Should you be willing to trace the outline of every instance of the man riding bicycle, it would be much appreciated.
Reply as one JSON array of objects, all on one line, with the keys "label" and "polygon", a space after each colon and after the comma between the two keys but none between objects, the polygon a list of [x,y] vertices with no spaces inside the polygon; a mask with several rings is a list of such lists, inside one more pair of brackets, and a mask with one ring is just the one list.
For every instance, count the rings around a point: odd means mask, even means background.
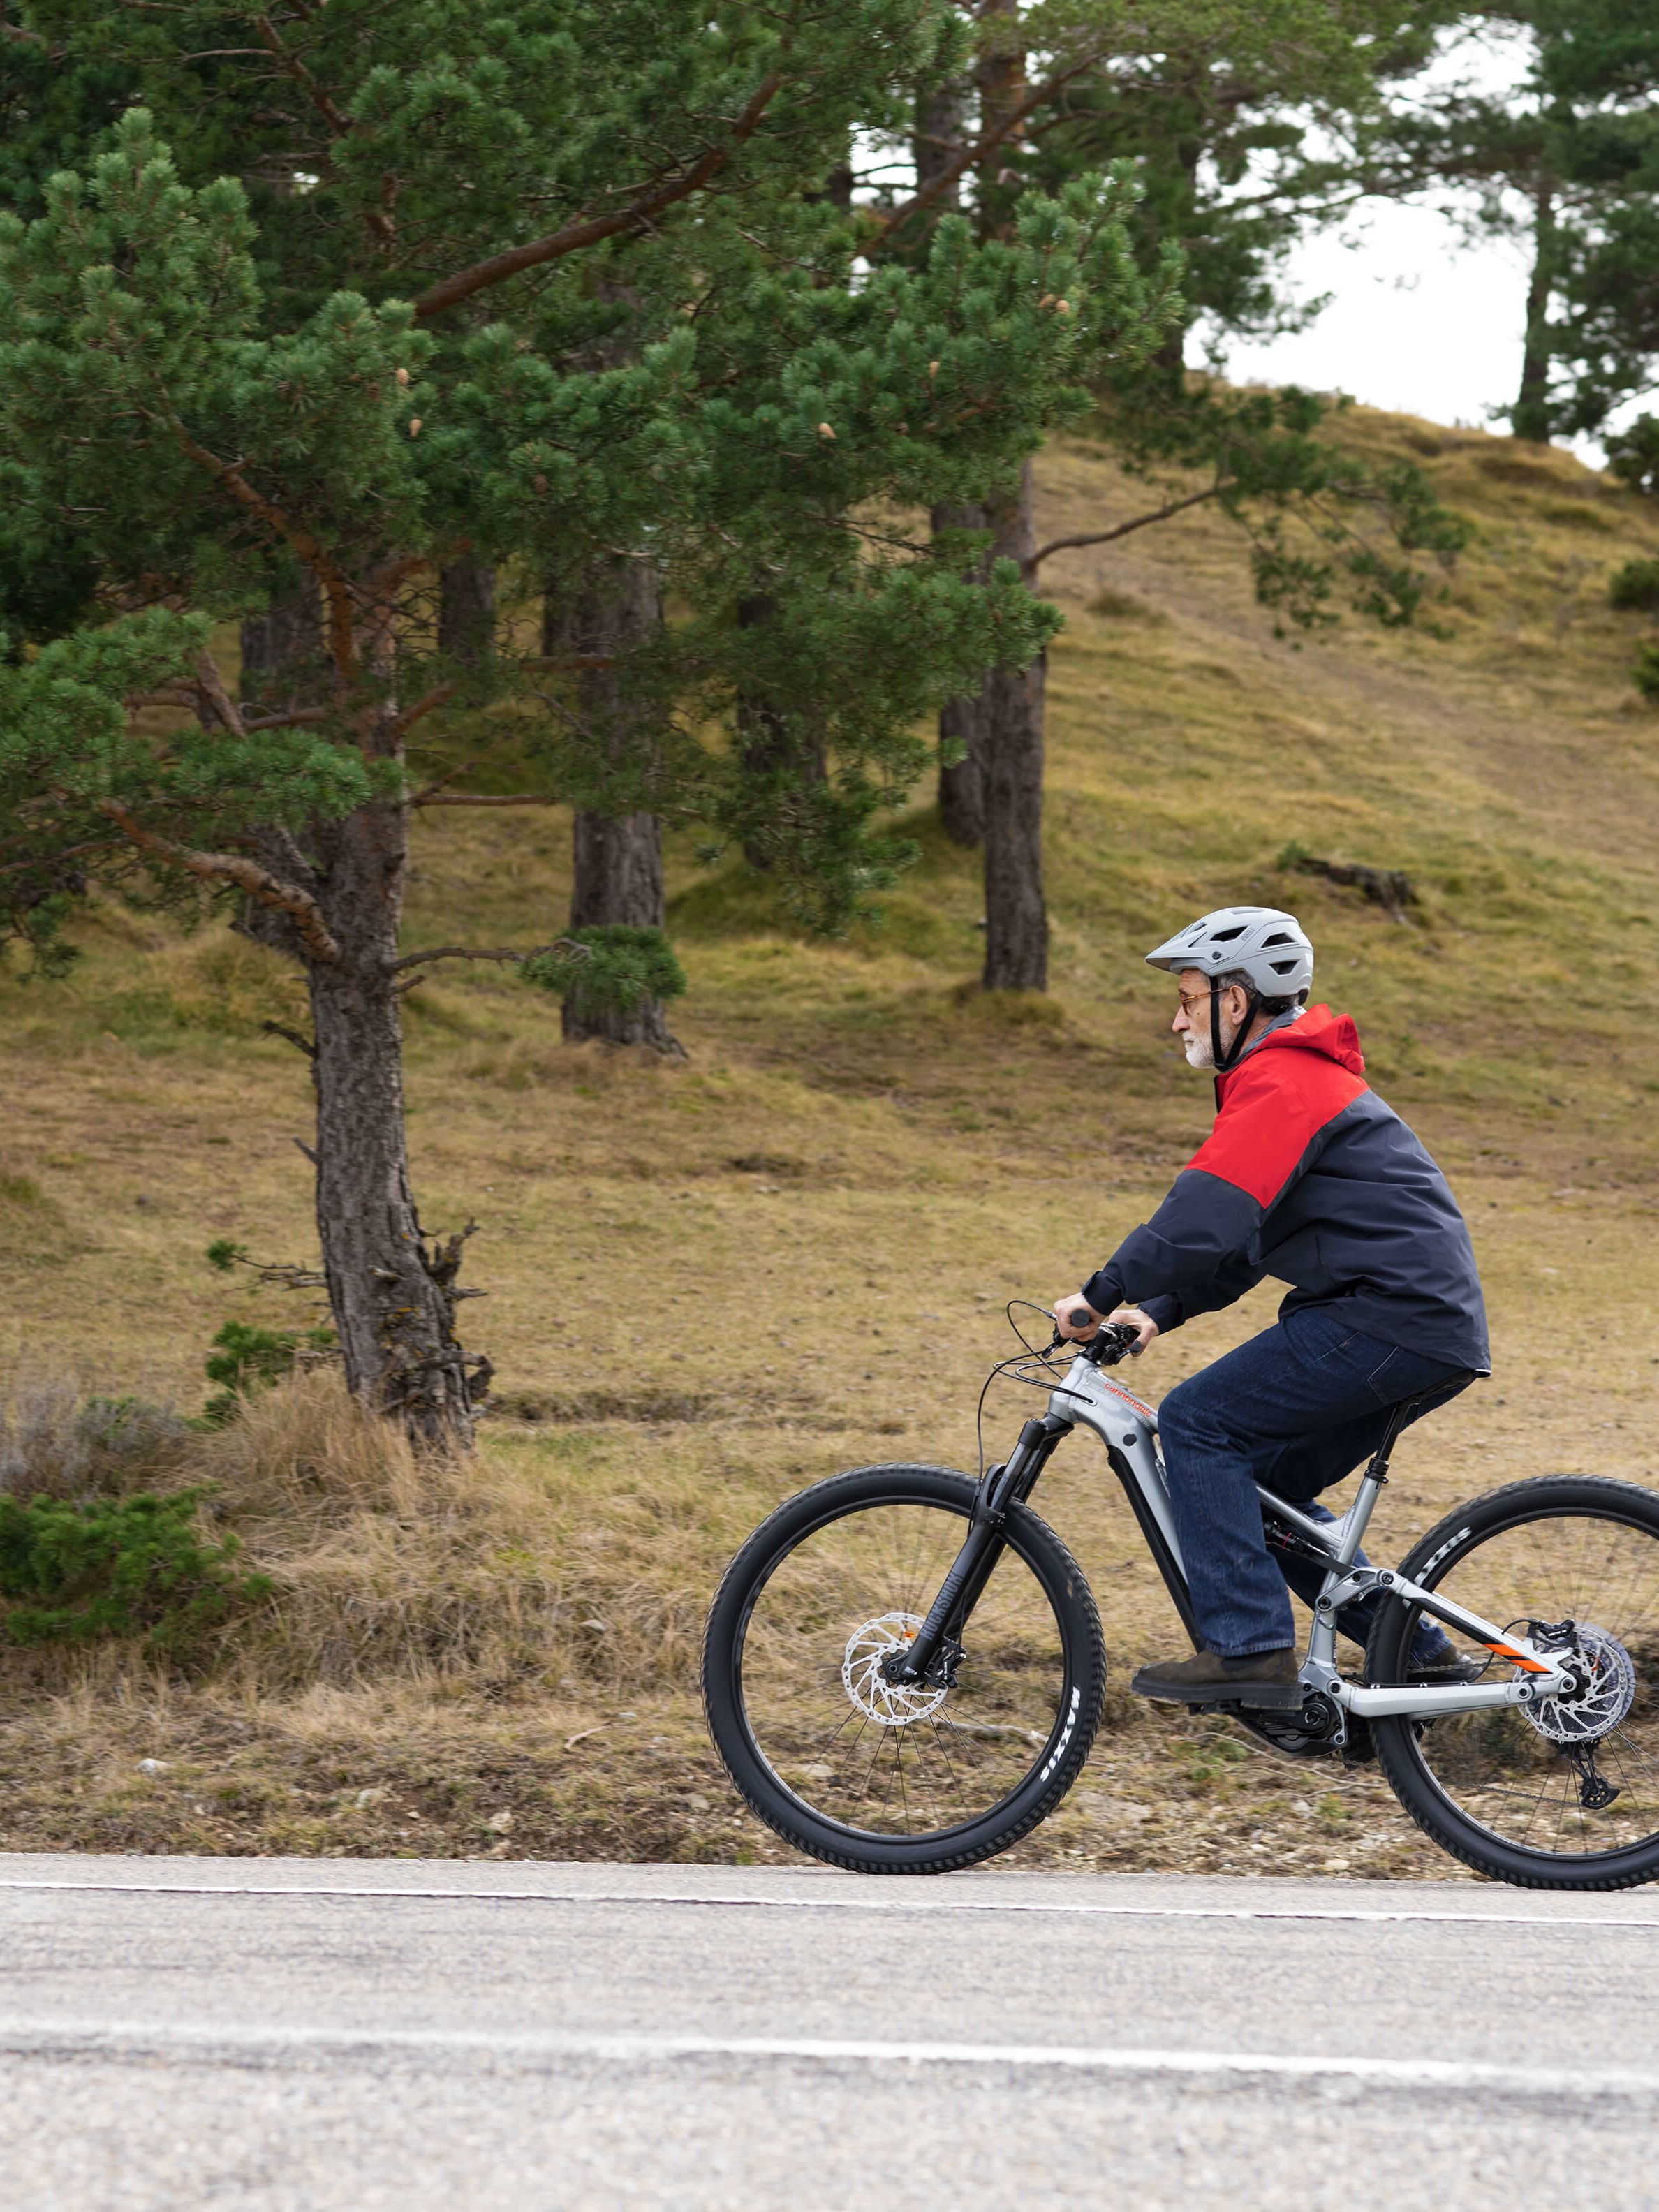
[{"label": "man riding bicycle", "polygon": [[[1137,1329],[1136,1354],[1184,1322],[1231,1304],[1268,1275],[1290,1285],[1276,1324],[1181,1383],[1161,1401],[1159,1424],[1171,1505],[1204,1650],[1142,1668],[1130,1686],[1137,1694],[1177,1703],[1291,1709],[1302,1699],[1287,1580],[1310,1601],[1321,1577],[1267,1552],[1256,1483],[1327,1519],[1312,1500],[1371,1453],[1399,1400],[1419,1397],[1413,1419],[1491,1369],[1484,1304],[1468,1227],[1441,1172],[1413,1131],[1368,1087],[1352,1019],[1308,1004],[1314,948],[1291,915],[1242,905],[1206,915],[1146,956],[1148,964],[1177,976],[1180,1001],[1172,1024],[1191,1066],[1215,1072],[1215,1127],[1158,1209],[1054,1315],[1062,1337],[1087,1340],[1104,1319]],[[1438,1681],[1469,1676],[1443,1631],[1425,1617],[1410,1654],[1413,1672]],[[1370,1613],[1364,1601],[1344,1608],[1338,1626],[1363,1643]]]}]

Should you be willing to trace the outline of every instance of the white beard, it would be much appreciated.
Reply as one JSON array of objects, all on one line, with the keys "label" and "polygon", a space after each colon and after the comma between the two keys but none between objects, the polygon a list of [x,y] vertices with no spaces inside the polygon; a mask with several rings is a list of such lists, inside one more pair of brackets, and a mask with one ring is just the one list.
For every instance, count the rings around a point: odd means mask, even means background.
[{"label": "white beard", "polygon": [[1212,1070],[1215,1063],[1212,1042],[1208,1035],[1189,1029],[1182,1036],[1182,1042],[1187,1061],[1190,1067],[1202,1071]]}]

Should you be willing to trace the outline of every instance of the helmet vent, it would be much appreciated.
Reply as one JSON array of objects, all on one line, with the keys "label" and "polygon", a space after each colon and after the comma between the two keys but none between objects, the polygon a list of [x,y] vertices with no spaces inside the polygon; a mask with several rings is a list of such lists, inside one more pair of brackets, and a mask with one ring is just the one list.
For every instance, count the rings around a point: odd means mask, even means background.
[{"label": "helmet vent", "polygon": [[1229,928],[1218,930],[1212,933],[1214,942],[1223,943],[1235,940],[1245,933],[1245,925],[1236,925]]},{"label": "helmet vent", "polygon": [[1279,930],[1267,936],[1263,940],[1264,949],[1290,944],[1294,941],[1287,933]]},{"label": "helmet vent", "polygon": [[1294,972],[1298,963],[1293,959],[1275,961],[1269,963],[1275,975],[1288,975]]}]

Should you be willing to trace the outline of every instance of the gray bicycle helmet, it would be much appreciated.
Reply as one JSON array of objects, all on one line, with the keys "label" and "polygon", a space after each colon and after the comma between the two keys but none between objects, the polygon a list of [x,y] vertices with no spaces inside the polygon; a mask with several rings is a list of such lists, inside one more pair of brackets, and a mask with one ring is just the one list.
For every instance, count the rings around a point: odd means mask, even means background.
[{"label": "gray bicycle helmet", "polygon": [[1146,955],[1147,964],[1174,975],[1194,968],[1211,977],[1211,1041],[1216,1069],[1224,1073],[1239,1056],[1249,1024],[1248,1018],[1224,1055],[1220,1042],[1218,1009],[1220,975],[1237,973],[1248,977],[1251,1000],[1305,1000],[1313,978],[1314,948],[1293,915],[1279,910],[1251,906],[1235,906],[1216,910],[1194,922]]}]

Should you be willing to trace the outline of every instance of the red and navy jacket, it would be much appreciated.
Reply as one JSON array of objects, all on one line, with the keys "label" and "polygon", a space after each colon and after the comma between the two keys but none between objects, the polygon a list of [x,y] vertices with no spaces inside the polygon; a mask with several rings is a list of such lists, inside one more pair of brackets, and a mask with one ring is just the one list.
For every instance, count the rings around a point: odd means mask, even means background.
[{"label": "red and navy jacket", "polygon": [[1491,1371],[1484,1304],[1468,1226],[1442,1174],[1413,1130],[1366,1085],[1354,1022],[1321,1005],[1265,1035],[1217,1085],[1218,1115],[1212,1133],[1179,1176],[1152,1219],[1135,1229],[1082,1291],[1097,1311],[1136,1302],[1166,1331],[1198,1315],[1226,1307],[1268,1275],[1291,1285],[1279,1313],[1341,1302],[1343,1317],[1358,1331],[1482,1373]]}]

